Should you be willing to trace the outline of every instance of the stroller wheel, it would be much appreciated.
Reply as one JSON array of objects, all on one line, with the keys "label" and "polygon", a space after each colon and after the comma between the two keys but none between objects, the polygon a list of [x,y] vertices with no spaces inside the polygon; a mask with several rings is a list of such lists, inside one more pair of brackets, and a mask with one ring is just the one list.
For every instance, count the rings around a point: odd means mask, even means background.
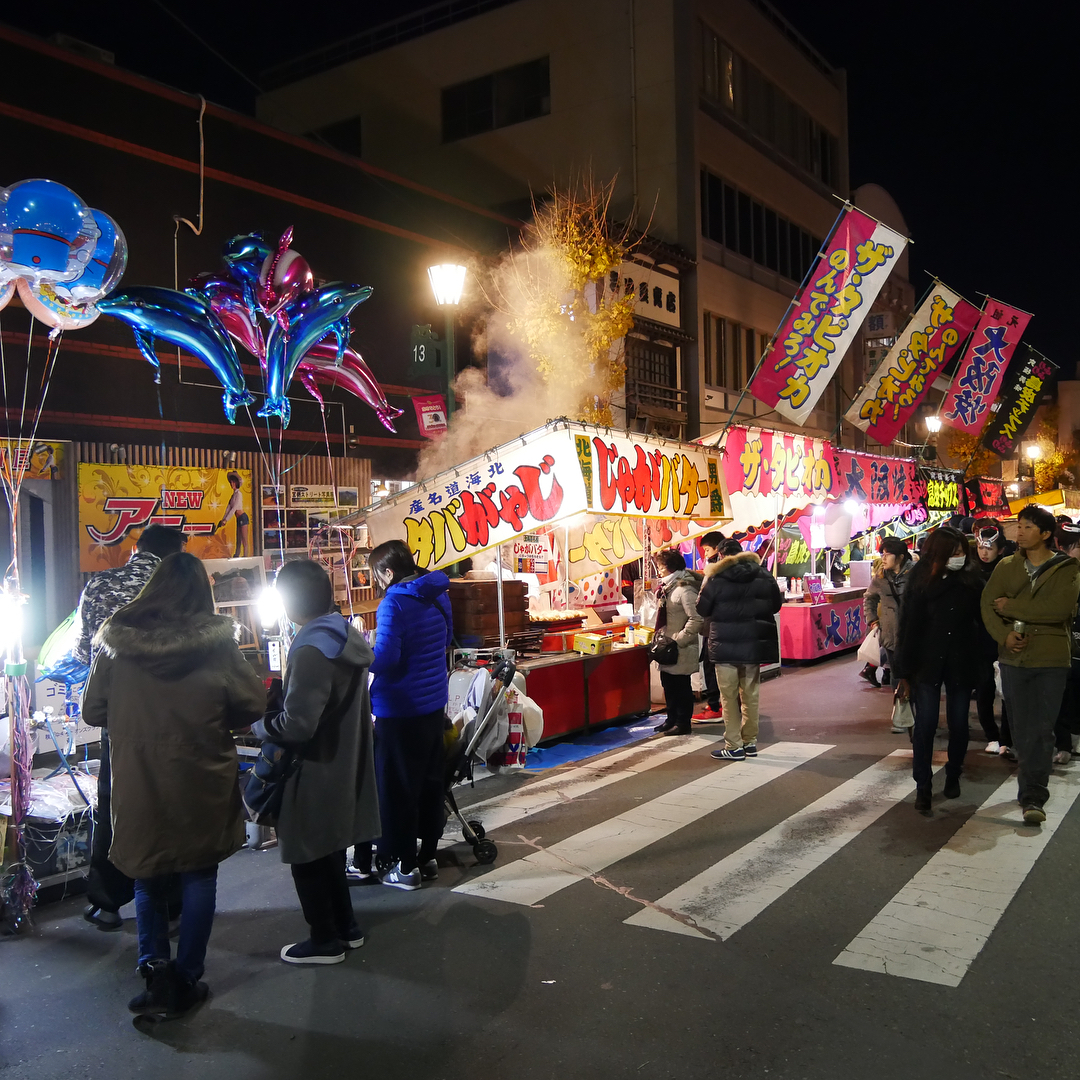
[{"label": "stroller wheel", "polygon": [[498,850],[496,844],[489,840],[480,840],[474,847],[474,854],[479,864],[489,864],[495,861],[498,854]]},{"label": "stroller wheel", "polygon": [[486,837],[486,832],[482,823],[478,820],[471,820],[467,823],[475,835],[477,840],[482,840]]}]

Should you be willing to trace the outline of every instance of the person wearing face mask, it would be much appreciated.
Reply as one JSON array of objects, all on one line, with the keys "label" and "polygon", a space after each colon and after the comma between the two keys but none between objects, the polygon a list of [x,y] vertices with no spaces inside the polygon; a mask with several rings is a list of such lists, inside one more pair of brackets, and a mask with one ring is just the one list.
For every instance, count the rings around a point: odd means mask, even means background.
[{"label": "person wearing face mask", "polygon": [[901,607],[898,642],[894,655],[896,675],[900,676],[896,694],[901,701],[912,698],[914,715],[913,743],[913,774],[917,787],[915,806],[919,813],[931,816],[932,755],[939,714],[941,690],[944,684],[949,741],[944,798],[953,799],[960,797],[960,778],[969,737],[968,711],[978,669],[978,635],[981,582],[968,565],[968,544],[962,532],[944,526],[931,534],[924,545],[921,560],[911,572]]},{"label": "person wearing face mask", "polygon": [[[901,601],[911,572],[914,565],[906,541],[896,537],[887,537],[881,543],[882,566],[880,574],[874,577],[864,597],[863,611],[864,621],[870,630],[876,625],[879,629],[880,643],[886,654],[890,671],[895,671],[893,655],[896,649]],[[901,733],[906,729],[893,727],[894,733]],[[877,685],[876,679],[871,679],[872,685]]]},{"label": "person wearing face mask", "polygon": [[1018,798],[1026,825],[1040,825],[1047,817],[1043,808],[1049,796],[1048,783],[1054,749],[1054,730],[1071,665],[1071,635],[1080,587],[1080,565],[1075,558],[1052,549],[1053,539],[1058,523],[1046,508],[1030,503],[1018,513],[1017,530],[1018,553],[1000,560],[982,595],[982,617],[987,629],[998,643],[1002,680],[1018,767]]},{"label": "person wearing face mask", "polygon": [[[1002,698],[1000,728],[995,719],[994,704],[997,692],[994,666],[998,656],[998,646],[984,626],[980,625],[980,660],[976,688],[976,699],[979,723],[987,740],[985,753],[996,754],[1014,759],[1011,748],[1011,736],[1008,723],[1007,708]],[[985,519],[974,527],[977,559],[973,561],[973,568],[986,585],[1000,560],[1011,552],[1012,545],[1006,539],[1001,525],[994,519]]]}]

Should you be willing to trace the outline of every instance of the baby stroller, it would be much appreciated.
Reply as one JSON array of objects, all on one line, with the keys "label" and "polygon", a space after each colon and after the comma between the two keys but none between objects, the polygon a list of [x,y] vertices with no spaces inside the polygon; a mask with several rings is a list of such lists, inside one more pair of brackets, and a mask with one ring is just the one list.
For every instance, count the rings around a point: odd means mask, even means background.
[{"label": "baby stroller", "polygon": [[470,844],[479,864],[490,864],[497,858],[498,850],[494,842],[486,838],[483,824],[477,820],[466,820],[459,811],[453,791],[454,785],[473,780],[473,762],[485,762],[490,755],[505,744],[508,730],[508,708],[506,691],[514,678],[516,667],[512,660],[504,657],[491,666],[479,669],[471,685],[466,713],[472,717],[465,722],[460,737],[447,749],[444,802],[448,819],[452,814],[461,825],[464,840]]}]

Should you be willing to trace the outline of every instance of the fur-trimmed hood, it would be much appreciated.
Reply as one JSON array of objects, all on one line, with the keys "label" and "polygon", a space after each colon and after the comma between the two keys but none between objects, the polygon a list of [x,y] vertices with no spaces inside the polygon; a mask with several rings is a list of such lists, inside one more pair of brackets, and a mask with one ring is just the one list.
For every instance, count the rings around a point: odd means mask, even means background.
[{"label": "fur-trimmed hood", "polygon": [[94,643],[111,658],[130,659],[156,677],[167,679],[179,678],[191,672],[211,655],[235,641],[236,624],[231,617],[220,615],[206,615],[195,619],[149,630],[130,626],[111,618],[106,621],[95,636]]},{"label": "fur-trimmed hood", "polygon": [[705,580],[721,574],[734,581],[745,581],[755,576],[757,569],[761,564],[761,560],[756,553],[745,551],[737,555],[727,556],[714,563],[706,565],[704,572]]}]

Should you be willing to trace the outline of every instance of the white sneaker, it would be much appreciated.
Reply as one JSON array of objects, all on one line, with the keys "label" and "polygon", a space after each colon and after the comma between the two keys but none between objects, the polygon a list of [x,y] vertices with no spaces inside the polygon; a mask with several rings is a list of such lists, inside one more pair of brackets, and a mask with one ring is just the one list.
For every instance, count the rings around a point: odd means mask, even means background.
[{"label": "white sneaker", "polygon": [[1000,743],[997,741],[991,741],[986,746],[984,752],[988,754],[997,755],[1000,753]]},{"label": "white sneaker", "polygon": [[1053,756],[1053,763],[1059,765],[1068,764],[1071,760],[1071,752],[1066,750],[1057,750]]}]

